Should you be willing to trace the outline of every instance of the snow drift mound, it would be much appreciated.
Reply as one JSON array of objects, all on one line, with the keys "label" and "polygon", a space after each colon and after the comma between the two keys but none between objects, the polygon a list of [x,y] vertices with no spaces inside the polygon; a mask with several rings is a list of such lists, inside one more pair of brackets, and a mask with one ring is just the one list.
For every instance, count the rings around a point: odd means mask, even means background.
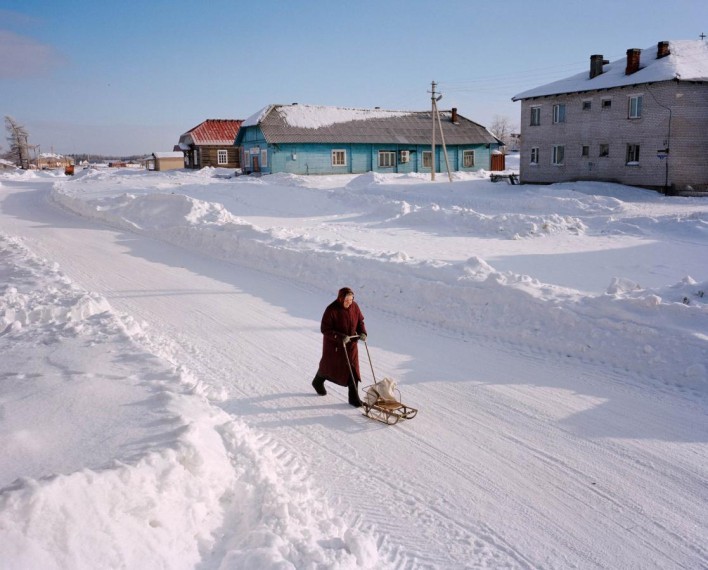
[{"label": "snow drift mound", "polygon": [[[0,234],[0,274],[5,282],[0,292],[0,350],[13,373],[7,380],[22,397],[11,406],[0,405],[0,444],[8,455],[0,471],[6,483],[0,490],[0,567],[80,570],[100,568],[193,568],[205,559],[224,568],[303,568],[307,567],[366,568],[382,567],[375,535],[331,513],[324,499],[313,495],[305,467],[291,454],[211,404],[189,372],[165,360],[172,350],[167,340],[154,338],[128,317],[115,314],[105,299],[75,287],[54,265],[32,255],[18,240]],[[62,458],[61,439],[72,439],[67,451],[80,446],[84,462],[88,449],[94,449],[92,465],[76,464],[77,458]],[[57,363],[57,379],[33,372],[32,361]],[[22,464],[17,453],[30,447],[31,456]],[[112,441],[114,424],[121,424],[120,441]],[[24,468],[32,462],[36,464],[31,477]],[[78,425],[68,436],[64,431],[69,425]],[[19,437],[22,447],[12,447]],[[45,363],[40,370],[52,370]]]}]

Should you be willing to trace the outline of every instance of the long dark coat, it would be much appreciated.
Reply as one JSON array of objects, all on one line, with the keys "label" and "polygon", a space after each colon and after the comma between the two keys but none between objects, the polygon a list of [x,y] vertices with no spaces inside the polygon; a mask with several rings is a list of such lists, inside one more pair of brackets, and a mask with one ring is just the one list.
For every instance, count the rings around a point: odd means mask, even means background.
[{"label": "long dark coat", "polygon": [[[341,386],[347,386],[350,376],[350,371],[344,351],[343,337],[366,333],[363,314],[354,301],[348,309],[338,300],[334,300],[325,310],[321,322],[321,331],[323,335],[323,349],[318,371],[319,375]],[[356,340],[352,340],[346,346],[349,359],[357,381],[360,381],[358,346]]]}]

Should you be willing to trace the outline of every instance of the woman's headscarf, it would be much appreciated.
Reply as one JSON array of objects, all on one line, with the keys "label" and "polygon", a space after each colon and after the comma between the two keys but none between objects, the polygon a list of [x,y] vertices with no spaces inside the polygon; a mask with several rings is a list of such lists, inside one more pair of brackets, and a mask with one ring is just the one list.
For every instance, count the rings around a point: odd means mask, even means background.
[{"label": "woman's headscarf", "polygon": [[343,302],[345,298],[349,295],[354,295],[354,293],[352,289],[348,287],[344,287],[339,290],[338,294],[337,299],[339,302]]}]

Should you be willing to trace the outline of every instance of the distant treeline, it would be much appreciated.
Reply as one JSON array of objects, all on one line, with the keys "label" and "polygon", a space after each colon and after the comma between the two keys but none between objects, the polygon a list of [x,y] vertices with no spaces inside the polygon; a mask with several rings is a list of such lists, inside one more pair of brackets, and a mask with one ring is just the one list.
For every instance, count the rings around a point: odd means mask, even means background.
[{"label": "distant treeline", "polygon": [[127,156],[111,155],[107,155],[85,154],[79,153],[77,154],[70,154],[64,155],[74,159],[74,164],[79,164],[85,161],[94,163],[97,162],[121,161],[126,162],[138,161],[144,159],[146,155],[133,155]]}]

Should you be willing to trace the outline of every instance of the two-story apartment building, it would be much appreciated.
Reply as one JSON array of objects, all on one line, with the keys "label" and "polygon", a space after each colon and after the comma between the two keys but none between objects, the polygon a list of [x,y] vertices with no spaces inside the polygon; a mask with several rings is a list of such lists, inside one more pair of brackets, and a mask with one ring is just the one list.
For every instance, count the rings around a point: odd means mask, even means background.
[{"label": "two-story apartment building", "polygon": [[521,102],[521,134],[520,177],[523,183],[548,183],[577,180],[609,181],[661,190],[669,193],[696,190],[708,191],[708,44],[703,41],[660,41],[655,48],[627,50],[627,57],[610,63],[600,55],[591,55],[589,71],[517,94],[512,100]]}]

